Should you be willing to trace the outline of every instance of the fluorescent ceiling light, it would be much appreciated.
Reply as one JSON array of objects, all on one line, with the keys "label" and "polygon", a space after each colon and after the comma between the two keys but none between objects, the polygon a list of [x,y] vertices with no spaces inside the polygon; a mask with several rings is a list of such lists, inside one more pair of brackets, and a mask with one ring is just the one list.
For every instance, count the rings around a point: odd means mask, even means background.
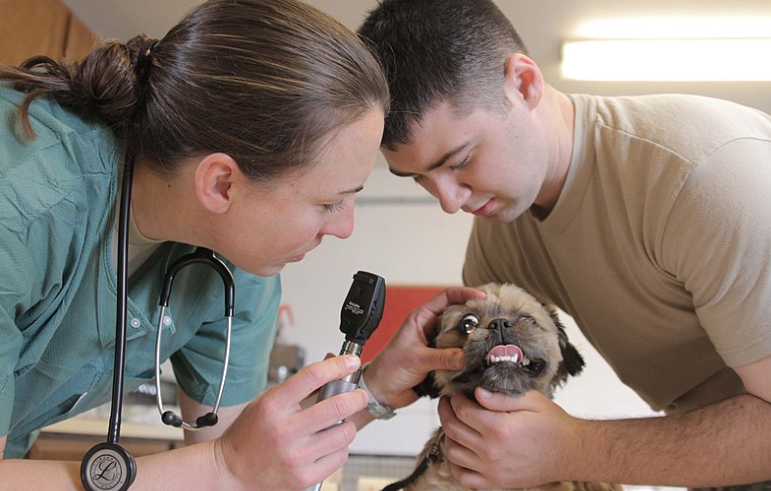
[{"label": "fluorescent ceiling light", "polygon": [[572,37],[576,39],[712,39],[735,38],[767,38],[771,32],[771,17],[758,16],[752,17],[701,17],[697,15],[686,17],[648,17],[640,16],[625,18],[601,18],[582,21],[575,29]]},{"label": "fluorescent ceiling light", "polygon": [[767,61],[771,52],[771,38],[744,39],[732,38],[728,39],[648,39],[588,40],[568,41],[563,44],[561,71],[565,79],[594,81],[771,81],[771,62]]}]

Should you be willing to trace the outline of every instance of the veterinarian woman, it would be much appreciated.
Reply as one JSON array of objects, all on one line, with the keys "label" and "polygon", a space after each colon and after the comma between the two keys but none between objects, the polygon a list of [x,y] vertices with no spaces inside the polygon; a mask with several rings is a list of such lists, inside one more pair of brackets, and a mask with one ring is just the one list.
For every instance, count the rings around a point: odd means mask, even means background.
[{"label": "veterinarian woman", "polygon": [[[389,93],[377,63],[352,33],[319,12],[293,0],[212,0],[197,7],[160,41],[137,36],[126,44],[109,40],[74,66],[43,60],[0,72],[0,303],[0,475],[0,490],[80,490],[79,462],[21,461],[39,428],[110,401],[115,335],[117,212],[123,163],[135,156],[130,237],[126,391],[153,377],[160,280],[169,263],[201,245],[226,258],[235,278],[236,293],[230,362],[217,426],[186,435],[187,447],[140,459],[132,490],[301,490],[325,478],[344,463],[357,427],[373,418],[362,412],[369,398],[360,389],[301,411],[300,402],[325,383],[355,371],[358,361],[340,356],[312,365],[250,403],[263,388],[276,322],[280,288],[277,274],[287,263],[299,261],[328,235],[345,238],[352,233],[354,196],[370,174],[381,135]],[[163,319],[162,359],[172,358],[185,422],[204,414],[214,406],[224,352],[223,280],[205,268],[192,268],[176,277],[170,315]],[[447,303],[463,301],[475,292],[458,288],[437,297],[409,317],[394,344],[367,372],[368,386],[381,402],[397,408],[415,400],[410,390],[434,367],[459,363],[452,353],[441,353],[421,345],[422,329]],[[349,421],[322,433],[316,432],[344,418]]]}]

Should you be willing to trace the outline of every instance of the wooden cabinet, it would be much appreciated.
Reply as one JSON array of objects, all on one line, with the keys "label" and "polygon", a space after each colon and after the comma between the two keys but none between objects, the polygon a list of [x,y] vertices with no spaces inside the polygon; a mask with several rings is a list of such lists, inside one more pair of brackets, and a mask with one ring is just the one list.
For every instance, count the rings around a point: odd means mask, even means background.
[{"label": "wooden cabinet", "polygon": [[96,36],[59,0],[0,0],[0,65],[16,65],[35,55],[45,55],[57,60],[64,58],[79,59],[89,52],[97,40]]}]

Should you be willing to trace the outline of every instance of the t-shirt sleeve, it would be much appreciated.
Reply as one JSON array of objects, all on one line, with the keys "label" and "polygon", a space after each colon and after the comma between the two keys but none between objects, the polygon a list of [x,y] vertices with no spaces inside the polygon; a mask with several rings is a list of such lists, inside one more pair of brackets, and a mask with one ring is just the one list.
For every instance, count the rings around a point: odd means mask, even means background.
[{"label": "t-shirt sleeve", "polygon": [[691,294],[697,315],[708,336],[727,365],[735,367],[751,363],[771,354],[771,232],[771,142],[754,139],[742,139],[725,145],[696,166],[689,176],[672,210],[662,242],[662,256],[665,268],[677,277]]},{"label": "t-shirt sleeve", "polygon": [[[236,283],[235,296],[235,314],[233,319],[231,348],[226,381],[221,406],[231,406],[248,402],[264,390],[267,379],[269,360],[277,329],[277,317],[281,291],[279,275],[264,279],[236,269],[232,272]],[[214,406],[220,381],[224,358],[227,321],[224,317],[220,320],[204,324],[192,339],[171,357],[176,378],[183,392],[194,400],[208,406]]]}]

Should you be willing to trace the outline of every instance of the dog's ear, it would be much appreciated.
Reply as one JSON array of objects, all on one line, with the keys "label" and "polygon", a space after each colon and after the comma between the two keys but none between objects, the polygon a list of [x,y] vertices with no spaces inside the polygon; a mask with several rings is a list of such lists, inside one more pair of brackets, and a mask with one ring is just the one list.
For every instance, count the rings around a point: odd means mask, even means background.
[{"label": "dog's ear", "polygon": [[561,381],[565,381],[568,376],[574,376],[580,373],[585,365],[585,361],[576,348],[570,343],[564,326],[558,316],[555,308],[549,308],[552,319],[557,327],[559,340],[559,345],[562,356],[562,361],[557,373],[557,378]]},{"label": "dog's ear", "polygon": [[[420,398],[426,396],[433,399],[440,397],[440,389],[436,386],[434,372],[429,372],[426,378],[419,384],[412,389]],[[428,342],[426,346],[433,348],[437,347],[435,341],[441,327],[441,314],[426,333]]]}]

